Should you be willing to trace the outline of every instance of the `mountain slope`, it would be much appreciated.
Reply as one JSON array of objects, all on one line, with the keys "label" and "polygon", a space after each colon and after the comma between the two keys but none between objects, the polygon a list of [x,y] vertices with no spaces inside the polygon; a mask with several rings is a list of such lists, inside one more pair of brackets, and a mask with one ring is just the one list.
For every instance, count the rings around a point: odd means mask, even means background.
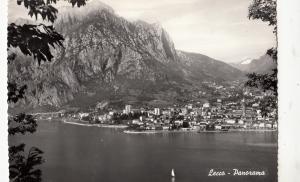
[{"label": "mountain slope", "polygon": [[142,21],[130,22],[116,15],[111,8],[99,3],[95,4],[88,4],[81,12],[69,11],[65,6],[55,25],[56,29],[65,36],[64,48],[53,50],[55,59],[50,63],[45,63],[39,66],[29,57],[19,55],[14,65],[9,65],[9,80],[28,84],[27,97],[23,104],[30,107],[47,106],[59,107],[67,105],[86,108],[106,99],[112,104],[121,105],[125,103],[156,104],[171,104],[184,97],[191,91],[201,87],[202,81],[216,81],[233,80],[242,77],[242,72],[226,64],[203,55],[175,50],[174,44],[166,31],[158,24],[149,24]]},{"label": "mountain slope", "polygon": [[276,65],[273,61],[271,57],[267,55],[264,55],[257,59],[249,59],[242,61],[238,63],[233,63],[231,64],[232,66],[241,70],[249,73],[252,72],[263,73],[267,73],[269,72],[276,67]]}]

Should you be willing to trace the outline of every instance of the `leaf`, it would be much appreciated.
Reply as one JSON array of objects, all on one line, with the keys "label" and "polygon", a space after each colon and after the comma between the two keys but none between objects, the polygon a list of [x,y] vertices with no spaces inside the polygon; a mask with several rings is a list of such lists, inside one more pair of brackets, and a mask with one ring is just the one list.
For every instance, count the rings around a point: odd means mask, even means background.
[{"label": "leaf", "polygon": [[274,29],[274,33],[278,32],[277,31],[277,14],[276,7],[277,5],[276,0],[253,0],[252,4],[249,7],[248,18],[251,19],[259,19],[265,22],[268,22],[270,26],[275,26]]},{"label": "leaf", "polygon": [[9,169],[10,175],[9,177],[11,181],[26,182],[40,182],[41,180],[42,171],[40,169],[36,169],[36,166],[42,164],[44,161],[41,155],[44,152],[42,151],[36,147],[31,147],[26,158],[26,153],[24,153],[24,144],[22,144],[18,146],[14,146],[10,147],[9,152]]},{"label": "leaf", "polygon": [[8,102],[12,102],[16,103],[19,99],[23,99],[25,94],[25,90],[27,89],[27,85],[24,85],[18,88],[17,84],[15,83],[8,82],[8,87],[7,85],[8,93]]},{"label": "leaf", "polygon": [[8,131],[9,135],[14,135],[18,133],[23,134],[28,133],[32,133],[36,131],[37,125],[36,121],[32,115],[24,114],[25,113],[21,113],[17,115],[9,118],[8,123]]},{"label": "leaf", "polygon": [[36,25],[30,25],[26,24],[22,25],[18,25],[11,23],[8,27],[8,40],[7,44],[8,48],[11,47],[19,47],[23,54],[32,56],[38,61],[39,65],[41,61],[51,61],[53,57],[50,50],[50,46],[53,47],[59,46],[62,47],[64,43],[62,43],[64,39],[62,35],[56,32],[53,26],[47,26],[42,24]]}]

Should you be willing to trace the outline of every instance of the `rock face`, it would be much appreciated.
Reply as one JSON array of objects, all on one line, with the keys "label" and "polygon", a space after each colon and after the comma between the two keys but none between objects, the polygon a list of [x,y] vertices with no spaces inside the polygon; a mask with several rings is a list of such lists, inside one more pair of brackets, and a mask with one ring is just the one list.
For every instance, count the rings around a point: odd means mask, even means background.
[{"label": "rock face", "polygon": [[219,81],[228,80],[233,80],[242,76],[242,72],[224,63],[200,54],[188,53],[176,50],[168,33],[158,24],[149,24],[142,21],[130,22],[116,15],[112,9],[99,3],[96,9],[93,4],[88,4],[79,12],[63,8],[60,12],[61,14],[55,24],[56,29],[64,35],[64,48],[53,50],[55,59],[50,63],[44,63],[39,66],[32,58],[19,55],[13,64],[9,65],[9,80],[28,84],[27,97],[24,104],[34,107],[47,105],[58,107],[65,105],[87,106],[94,105],[98,102],[105,100],[117,105],[121,102],[160,102],[168,103],[179,98],[183,93],[184,89],[193,89],[200,86],[203,80]]}]

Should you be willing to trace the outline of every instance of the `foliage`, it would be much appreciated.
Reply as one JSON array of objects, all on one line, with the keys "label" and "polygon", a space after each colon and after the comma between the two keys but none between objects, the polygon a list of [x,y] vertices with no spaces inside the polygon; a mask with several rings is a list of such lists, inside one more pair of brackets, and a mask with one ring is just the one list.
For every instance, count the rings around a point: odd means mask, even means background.
[{"label": "foliage", "polygon": [[133,113],[123,114],[115,113],[113,114],[112,119],[113,120],[119,122],[124,120],[128,120],[139,119],[140,116],[147,116],[147,113],[145,112],[143,113],[139,112],[135,112]]},{"label": "foliage", "polygon": [[27,85],[24,85],[18,88],[18,85],[14,83],[8,82],[8,87],[7,85],[8,91],[8,102],[11,102],[16,103],[19,99],[23,99],[25,94],[25,90],[27,89]]},{"label": "foliage", "polygon": [[21,144],[17,146],[11,146],[9,149],[9,161],[10,165],[9,166],[10,176],[11,181],[18,182],[40,182],[41,180],[41,173],[42,173],[40,169],[35,169],[35,166],[41,164],[45,161],[41,158],[43,157],[40,155],[44,153],[39,149],[35,147],[31,147],[27,155],[27,157],[25,151],[24,153],[25,144]]},{"label": "foliage", "polygon": [[[37,19],[39,14],[41,16],[43,20],[47,20],[53,23],[57,17],[58,10],[54,7],[53,8],[52,4],[56,4],[58,0],[17,0],[17,4],[20,5],[24,4],[23,5],[24,7],[29,10],[28,15],[32,17],[33,15]],[[86,0],[69,0],[67,1],[72,4],[72,6],[78,5],[76,6],[79,7],[80,7],[86,4]]]},{"label": "foliage", "polygon": [[9,126],[8,131],[9,135],[14,135],[18,133],[24,134],[28,132],[30,133],[34,133],[36,130],[37,125],[36,121],[32,115],[29,115],[22,113],[19,114],[9,119],[8,124]]},{"label": "foliage", "polygon": [[[62,46],[63,36],[56,31],[52,25],[48,26],[43,24],[35,25],[31,24],[17,25],[13,23],[8,25],[8,44],[8,48],[13,47],[18,47],[23,54],[33,56],[39,63],[42,61],[50,61],[53,57],[51,52],[50,47],[51,45],[54,49],[56,45],[58,46]],[[52,4],[56,4],[59,0],[17,0],[17,5],[22,5],[29,10],[28,15],[32,17],[34,15],[37,20],[39,17],[52,23],[56,20],[58,11]],[[84,6],[87,0],[67,0],[73,6],[77,5],[79,7]]]},{"label": "foliage", "polygon": [[[33,56],[34,60],[37,60],[39,64],[43,61],[51,61],[53,57],[51,52],[51,48],[56,48],[56,46],[63,46],[62,42],[64,39],[62,35],[57,32],[52,25],[47,26],[44,24],[40,24],[36,25],[32,24],[17,25],[12,23],[7,26],[8,33],[7,38],[7,45],[8,51],[11,47],[15,48],[19,48],[24,55]],[[41,182],[41,175],[42,171],[40,169],[36,169],[36,165],[41,165],[44,161],[42,157],[43,152],[36,147],[31,147],[28,152],[28,155],[25,151],[25,144],[22,143],[16,146],[9,146],[9,174],[10,181],[19,182]],[[28,11],[29,16],[35,16],[36,19],[41,18],[52,23],[56,20],[58,11],[52,4],[56,4],[58,0],[17,0],[17,5],[23,5]],[[19,114],[8,118],[8,123],[9,127],[8,131],[9,135],[32,133],[36,131],[37,124],[35,118],[31,115],[21,113]],[[23,99],[25,96],[25,90],[27,89],[27,85],[20,86],[10,80],[7,87],[8,89],[8,103],[17,103],[19,99]],[[79,7],[85,5],[86,0],[67,0],[74,8],[75,4]],[[17,55],[14,53],[8,54],[8,64],[13,64]]]},{"label": "foliage", "polygon": [[246,86],[260,88],[265,92],[267,91],[271,91],[273,93],[277,96],[277,69],[275,69],[274,68],[273,73],[269,74],[267,73],[265,74],[251,73],[247,75],[248,77],[248,79],[246,83]]},{"label": "foliage", "polygon": [[38,61],[39,65],[41,61],[50,61],[53,57],[50,50],[50,45],[55,49],[55,45],[59,46],[63,46],[62,41],[64,40],[62,36],[56,32],[53,26],[47,26],[42,24],[36,25],[28,25],[26,24],[22,25],[18,25],[11,23],[8,27],[8,39],[7,44],[8,48],[12,47],[19,48],[24,55],[33,56]]},{"label": "foliage", "polygon": [[269,26],[274,26],[274,33],[276,33],[277,29],[277,14],[276,7],[277,5],[276,0],[253,0],[252,4],[249,7],[248,19],[259,19],[265,22],[268,22]]},{"label": "foliage", "polygon": [[277,65],[277,48],[271,48],[267,50],[266,54],[270,56]]},{"label": "foliage", "polygon": [[273,112],[274,108],[278,107],[277,106],[277,102],[273,102],[276,101],[277,101],[277,100],[276,96],[268,96],[264,97],[260,102],[261,112],[262,117],[266,117],[269,116],[270,113]]},{"label": "foliage", "polygon": [[[36,165],[41,165],[44,161],[41,155],[43,152],[36,147],[31,147],[27,155],[24,151],[25,145],[24,143],[14,146],[9,146],[9,170],[10,176],[9,174],[10,181],[19,182],[41,182],[41,170],[35,168]],[[8,131],[9,135],[23,134],[27,133],[32,133],[36,131],[37,124],[36,121],[32,115],[29,115],[22,113],[8,119],[8,124],[9,126]]]},{"label": "foliage", "polygon": [[[263,117],[265,117],[277,107],[277,95],[278,97],[277,86],[278,82],[277,75],[277,68],[272,70],[272,73],[260,74],[256,73],[252,73],[248,74],[248,80],[245,84],[245,86],[252,87],[261,88],[264,92],[268,92],[270,94],[263,98],[260,102],[260,107]],[[276,10],[277,4],[276,0],[253,0],[252,4],[249,7],[248,19],[259,19],[264,22],[268,22],[268,26],[274,26],[273,32],[277,39],[277,12]],[[277,65],[277,47],[274,47],[267,50],[266,54],[270,56]]]}]

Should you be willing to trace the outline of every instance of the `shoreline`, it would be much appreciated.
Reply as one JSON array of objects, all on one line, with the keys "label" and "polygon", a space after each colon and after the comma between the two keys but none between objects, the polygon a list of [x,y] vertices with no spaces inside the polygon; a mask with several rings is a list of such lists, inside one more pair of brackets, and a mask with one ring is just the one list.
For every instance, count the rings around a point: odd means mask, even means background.
[{"label": "shoreline", "polygon": [[197,133],[197,130],[188,130],[190,131],[184,130],[154,130],[142,131],[128,130],[124,130],[123,133],[130,134],[151,134],[166,133]]},{"label": "shoreline", "polygon": [[278,130],[263,129],[257,130],[253,129],[245,130],[240,129],[236,130],[222,131],[215,130],[217,131],[207,131],[189,130],[153,130],[143,131],[127,130],[122,131],[127,134],[149,134],[166,133],[224,133],[241,132],[277,132]]},{"label": "shoreline", "polygon": [[116,125],[100,124],[94,124],[82,123],[71,121],[62,120],[63,122],[64,123],[73,125],[84,126],[91,127],[95,126],[93,127],[108,128],[117,128],[124,129],[128,127],[127,125]]},{"label": "shoreline", "polygon": [[[149,134],[168,133],[222,133],[241,132],[276,132],[279,130],[275,129],[230,129],[227,131],[222,131],[218,130],[210,131],[188,130],[146,130],[142,131],[134,130],[124,130],[123,133],[130,134]],[[109,128],[125,129],[129,127],[126,125],[119,125],[99,124],[94,124],[84,123],[79,120],[71,121],[67,121],[67,119],[62,119],[63,123],[74,125],[90,127]]]}]

